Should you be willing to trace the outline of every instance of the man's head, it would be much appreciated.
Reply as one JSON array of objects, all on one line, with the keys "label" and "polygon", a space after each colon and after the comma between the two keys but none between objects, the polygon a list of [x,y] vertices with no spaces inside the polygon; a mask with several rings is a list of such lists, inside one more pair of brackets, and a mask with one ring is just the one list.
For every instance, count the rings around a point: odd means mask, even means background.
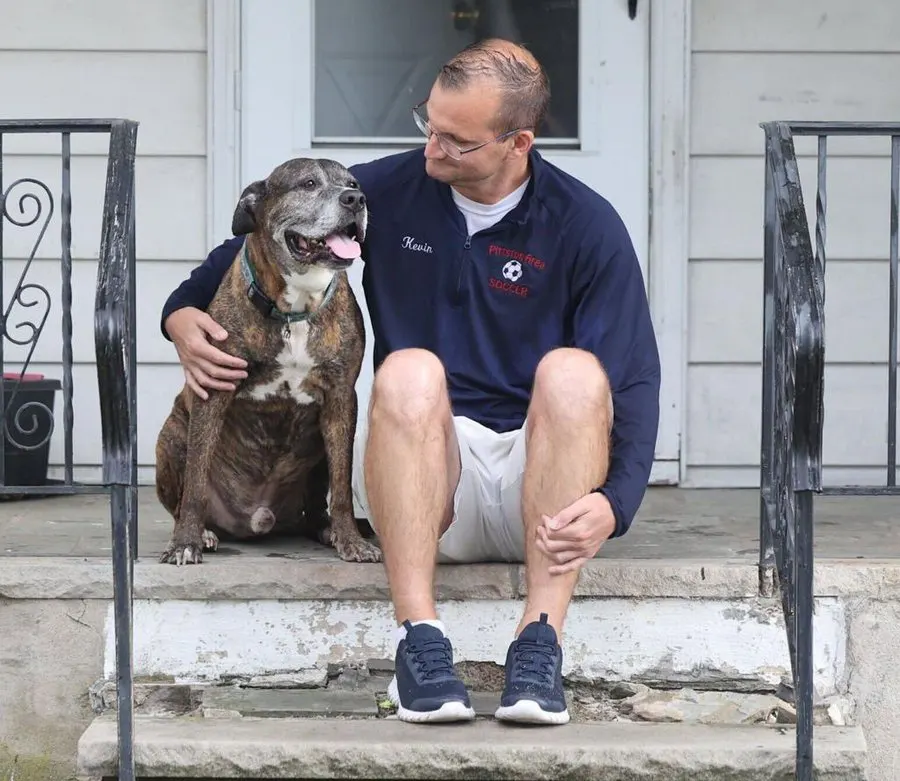
[{"label": "man's head", "polygon": [[471,186],[523,165],[546,112],[550,95],[549,84],[546,74],[534,56],[522,46],[501,39],[486,39],[471,45],[456,55],[442,67],[426,102],[417,108],[419,121],[424,120],[423,131],[432,133],[426,145],[426,169],[428,174],[448,184]]}]

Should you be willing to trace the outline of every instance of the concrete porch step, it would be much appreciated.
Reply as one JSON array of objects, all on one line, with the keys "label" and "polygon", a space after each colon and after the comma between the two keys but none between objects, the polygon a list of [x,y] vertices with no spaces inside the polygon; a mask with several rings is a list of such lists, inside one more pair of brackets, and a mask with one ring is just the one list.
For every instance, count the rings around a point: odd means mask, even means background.
[{"label": "concrete porch step", "polygon": [[[571,724],[556,728],[522,728],[480,719],[473,723],[453,725],[411,725],[392,719],[342,719],[157,717],[137,716],[135,756],[140,779],[493,779],[547,779],[681,781],[787,781],[793,777],[795,736],[793,729],[776,726],[719,726],[633,723]],[[816,731],[814,754],[818,781],[862,781],[865,777],[866,742],[859,727],[819,727]],[[78,742],[78,773],[108,779],[116,777],[116,725],[114,715],[103,715],[94,720]]]}]

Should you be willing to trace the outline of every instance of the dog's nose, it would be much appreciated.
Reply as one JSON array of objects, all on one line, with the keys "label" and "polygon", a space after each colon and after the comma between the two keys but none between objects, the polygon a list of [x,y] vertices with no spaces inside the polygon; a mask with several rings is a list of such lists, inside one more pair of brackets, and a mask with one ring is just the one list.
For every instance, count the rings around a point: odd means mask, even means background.
[{"label": "dog's nose", "polygon": [[339,200],[342,205],[354,211],[360,211],[365,205],[366,201],[365,196],[362,192],[355,190],[346,190],[339,195]]}]

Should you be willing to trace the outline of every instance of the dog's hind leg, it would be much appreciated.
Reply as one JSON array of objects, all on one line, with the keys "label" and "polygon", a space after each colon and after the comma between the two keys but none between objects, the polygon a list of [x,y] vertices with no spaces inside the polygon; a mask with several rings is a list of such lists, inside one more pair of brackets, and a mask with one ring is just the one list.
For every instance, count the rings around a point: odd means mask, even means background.
[{"label": "dog's hind leg", "polygon": [[156,494],[163,507],[175,518],[177,515],[183,489],[183,479],[187,448],[187,417],[177,406],[167,419],[160,431],[156,445]]}]

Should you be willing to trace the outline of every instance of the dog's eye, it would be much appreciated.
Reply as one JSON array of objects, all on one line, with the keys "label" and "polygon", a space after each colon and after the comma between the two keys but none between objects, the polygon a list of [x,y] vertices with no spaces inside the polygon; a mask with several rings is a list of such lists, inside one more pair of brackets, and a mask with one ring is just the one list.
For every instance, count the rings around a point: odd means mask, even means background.
[{"label": "dog's eye", "polygon": [[303,187],[307,189],[313,189],[317,184],[316,180],[312,179],[309,179],[304,182],[303,183]]},{"label": "dog's eye", "polygon": [[351,180],[347,182],[347,187],[353,189],[359,189],[359,184],[355,181]]}]

